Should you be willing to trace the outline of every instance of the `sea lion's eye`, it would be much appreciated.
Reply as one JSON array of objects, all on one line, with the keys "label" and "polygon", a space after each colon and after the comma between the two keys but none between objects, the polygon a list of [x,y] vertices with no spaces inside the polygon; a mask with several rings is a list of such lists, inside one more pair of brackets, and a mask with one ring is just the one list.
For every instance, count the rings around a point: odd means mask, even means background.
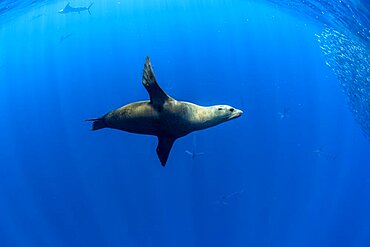
[{"label": "sea lion's eye", "polygon": [[218,108],[218,110],[222,110],[222,108]]},{"label": "sea lion's eye", "polygon": [[232,112],[234,111],[234,108],[232,108],[228,109]]}]

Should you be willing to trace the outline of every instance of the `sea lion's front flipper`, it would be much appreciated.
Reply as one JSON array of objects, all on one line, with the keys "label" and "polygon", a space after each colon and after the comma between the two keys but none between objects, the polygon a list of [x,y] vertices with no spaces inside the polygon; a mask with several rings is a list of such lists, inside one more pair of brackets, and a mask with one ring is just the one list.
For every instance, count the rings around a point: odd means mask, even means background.
[{"label": "sea lion's front flipper", "polygon": [[174,142],[176,140],[175,138],[167,137],[158,137],[158,145],[156,151],[162,165],[163,166],[165,166],[170,152]]},{"label": "sea lion's front flipper", "polygon": [[161,110],[164,103],[166,101],[172,98],[167,95],[160,87],[157,82],[150,62],[150,58],[146,56],[146,62],[144,68],[142,80],[142,82],[144,86],[148,92],[150,97],[150,100],[154,107],[160,110]]}]

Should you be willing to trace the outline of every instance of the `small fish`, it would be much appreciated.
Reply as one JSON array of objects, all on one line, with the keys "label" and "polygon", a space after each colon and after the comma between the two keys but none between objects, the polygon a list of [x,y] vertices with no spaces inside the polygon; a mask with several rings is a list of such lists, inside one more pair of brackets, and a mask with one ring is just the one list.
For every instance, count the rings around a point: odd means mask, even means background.
[{"label": "small fish", "polygon": [[336,160],[337,156],[334,154],[329,153],[325,152],[324,151],[322,148],[318,148],[313,151],[315,154],[316,152],[316,154],[319,158],[323,158],[327,160]]},{"label": "small fish", "polygon": [[197,152],[196,136],[195,134],[193,137],[193,142],[192,151],[187,150],[184,152],[188,154],[192,157],[193,161],[196,157],[206,154],[203,152]]},{"label": "small fish", "polygon": [[226,195],[222,195],[219,200],[216,201],[216,204],[229,205],[229,202],[231,198],[236,197],[244,193],[245,189],[243,188],[242,190],[233,192],[229,194]]},{"label": "small fish", "polygon": [[290,108],[284,107],[282,112],[278,112],[278,116],[280,117],[280,120],[282,120],[289,116],[288,112],[290,111]]},{"label": "small fish", "polygon": [[59,41],[60,43],[67,39],[73,35],[73,33],[68,33],[68,34],[61,36],[60,40]]},{"label": "small fish", "polygon": [[184,151],[191,156],[193,160],[197,157],[201,155],[202,155],[206,154],[202,152],[197,153],[188,151],[189,150]]},{"label": "small fish", "polygon": [[34,16],[33,15],[32,20],[35,20],[43,16],[43,14],[39,14]]}]

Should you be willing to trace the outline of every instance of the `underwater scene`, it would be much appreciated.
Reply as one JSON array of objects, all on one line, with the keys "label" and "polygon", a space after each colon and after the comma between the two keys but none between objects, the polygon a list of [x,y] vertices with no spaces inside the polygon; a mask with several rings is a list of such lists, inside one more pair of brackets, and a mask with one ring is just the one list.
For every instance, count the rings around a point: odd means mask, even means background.
[{"label": "underwater scene", "polygon": [[84,246],[131,247],[201,247],[208,246],[247,247],[370,247],[370,2],[366,0],[73,0],[0,0],[0,247],[80,247]]}]

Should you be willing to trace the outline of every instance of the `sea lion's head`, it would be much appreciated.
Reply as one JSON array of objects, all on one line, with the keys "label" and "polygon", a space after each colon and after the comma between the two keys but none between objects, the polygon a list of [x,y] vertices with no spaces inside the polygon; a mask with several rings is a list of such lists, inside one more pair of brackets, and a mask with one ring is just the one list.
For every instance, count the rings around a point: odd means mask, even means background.
[{"label": "sea lion's head", "polygon": [[240,117],[243,113],[244,112],[240,110],[228,105],[216,105],[212,107],[214,118],[218,123],[220,123],[224,122]]}]

